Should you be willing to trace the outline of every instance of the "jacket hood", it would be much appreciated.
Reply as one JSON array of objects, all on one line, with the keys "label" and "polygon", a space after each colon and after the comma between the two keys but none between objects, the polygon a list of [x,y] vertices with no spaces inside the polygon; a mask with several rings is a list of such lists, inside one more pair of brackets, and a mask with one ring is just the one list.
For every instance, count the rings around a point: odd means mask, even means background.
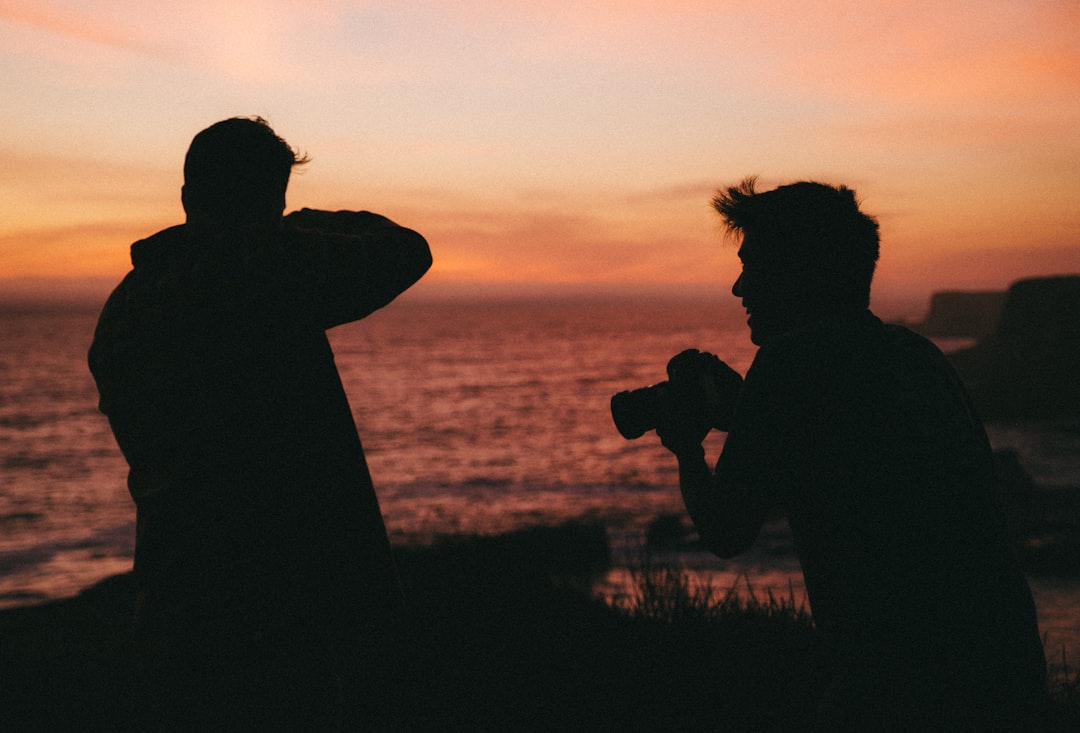
[{"label": "jacket hood", "polygon": [[161,231],[147,238],[138,241],[131,245],[130,253],[133,268],[152,268],[163,263],[169,257],[176,254],[178,248],[185,246],[187,238],[185,234],[186,225],[178,225]]}]

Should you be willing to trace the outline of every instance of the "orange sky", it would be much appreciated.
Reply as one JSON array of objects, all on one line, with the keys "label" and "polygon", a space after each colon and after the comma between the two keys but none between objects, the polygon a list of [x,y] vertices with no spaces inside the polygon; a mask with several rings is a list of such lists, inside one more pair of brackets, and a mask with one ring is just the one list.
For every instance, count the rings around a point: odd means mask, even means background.
[{"label": "orange sky", "polygon": [[[708,203],[714,189],[757,173],[763,188],[806,178],[851,185],[882,225],[883,251],[875,297],[922,299],[942,288],[1002,288],[1017,277],[1080,271],[1080,7],[1076,0],[997,2],[591,2],[518,4],[487,0],[423,3],[255,1],[157,3],[0,0],[0,86],[5,137],[0,149],[0,292],[63,292],[72,279],[91,278],[94,293],[123,276],[130,242],[180,220],[180,163],[194,132],[232,115],[261,115],[313,160],[290,186],[290,207],[369,208],[423,232],[431,243],[437,264],[416,291],[436,294],[482,283],[494,285],[570,284],[582,289],[624,287],[664,292],[713,283],[725,294],[738,267],[733,248],[724,242]],[[40,277],[66,280],[42,287]]]}]

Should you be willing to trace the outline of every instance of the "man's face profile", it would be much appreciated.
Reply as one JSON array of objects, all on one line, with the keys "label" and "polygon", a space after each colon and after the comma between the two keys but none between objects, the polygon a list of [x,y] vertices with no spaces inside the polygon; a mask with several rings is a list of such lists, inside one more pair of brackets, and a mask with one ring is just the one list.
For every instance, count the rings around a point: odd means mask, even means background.
[{"label": "man's face profile", "polygon": [[809,306],[807,287],[811,274],[804,269],[800,270],[781,254],[782,248],[751,232],[745,232],[738,255],[742,263],[742,272],[733,285],[731,293],[740,299],[747,313],[752,342],[760,346],[772,337],[786,332],[808,320]]}]

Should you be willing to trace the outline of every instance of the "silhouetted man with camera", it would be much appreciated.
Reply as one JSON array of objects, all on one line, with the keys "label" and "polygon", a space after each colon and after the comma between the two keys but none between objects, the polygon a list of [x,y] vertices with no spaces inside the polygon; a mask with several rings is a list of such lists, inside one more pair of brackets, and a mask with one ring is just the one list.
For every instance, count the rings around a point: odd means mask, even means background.
[{"label": "silhouetted man with camera", "polygon": [[[818,711],[822,731],[921,730],[1028,730],[1043,694],[1045,665],[1032,599],[1011,547],[989,443],[958,378],[938,348],[908,330],[883,323],[868,310],[871,280],[878,255],[878,224],[860,210],[852,190],[805,182],[758,193],[751,179],[719,193],[713,203],[730,230],[741,235],[742,272],[732,290],[747,310],[752,341],[760,347],[744,381],[712,355],[686,351],[673,360],[671,387],[697,398],[661,402],[657,431],[664,445],[677,456],[683,500],[705,544],[718,555],[728,558],[749,549],[769,511],[784,506],[801,562],[815,621],[836,669]],[[712,426],[729,431],[714,472],[707,464],[701,442]]]},{"label": "silhouetted man with camera", "polygon": [[420,235],[368,212],[303,210],[282,216],[291,168],[305,161],[261,119],[232,118],[196,134],[185,159],[182,198],[187,223],[164,230],[131,246],[133,269],[111,295],[102,312],[88,358],[105,412],[130,469],[128,486],[138,508],[135,562],[140,691],[132,726],[139,729],[330,730],[342,723],[342,686],[378,681],[381,645],[396,623],[402,601],[385,528],[359,439],[325,331],[382,308],[419,279],[432,264],[428,245]]}]

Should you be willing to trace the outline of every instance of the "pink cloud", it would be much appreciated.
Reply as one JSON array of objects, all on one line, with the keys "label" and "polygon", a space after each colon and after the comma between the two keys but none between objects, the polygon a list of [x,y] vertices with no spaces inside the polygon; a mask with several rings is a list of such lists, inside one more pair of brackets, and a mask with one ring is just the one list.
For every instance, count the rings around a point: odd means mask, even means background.
[{"label": "pink cloud", "polygon": [[168,46],[164,34],[149,32],[147,28],[123,20],[122,17],[99,15],[92,10],[92,4],[76,10],[44,2],[31,3],[8,0],[0,0],[0,18],[14,24],[29,27],[50,36],[105,46],[149,56],[163,56]]}]

